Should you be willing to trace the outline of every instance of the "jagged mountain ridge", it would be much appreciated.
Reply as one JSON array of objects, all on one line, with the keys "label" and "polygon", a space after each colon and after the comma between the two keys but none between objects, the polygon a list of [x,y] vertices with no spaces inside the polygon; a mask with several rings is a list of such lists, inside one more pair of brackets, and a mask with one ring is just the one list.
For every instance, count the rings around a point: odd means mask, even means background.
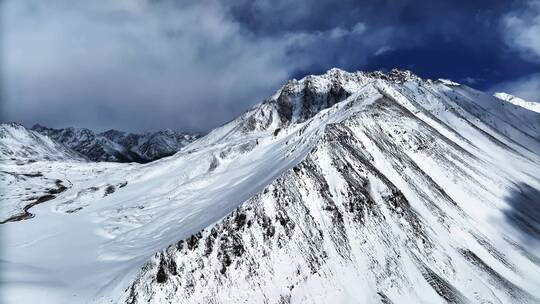
[{"label": "jagged mountain ridge", "polygon": [[88,129],[82,128],[71,128],[55,129],[42,126],[38,124],[32,127],[32,130],[39,132],[50,137],[59,142],[84,155],[89,159],[93,161],[136,162],[142,163],[152,161],[175,153],[185,146],[199,137],[199,135],[169,130],[160,131],[153,133],[141,134],[127,133],[115,130],[110,130],[97,134]]},{"label": "jagged mountain ridge", "polygon": [[[537,113],[518,107],[508,107],[498,99],[462,85],[442,80],[425,80],[403,70],[386,73],[349,73],[335,69],[323,74],[289,82],[275,94],[231,122],[209,133],[172,157],[146,165],[105,164],[77,167],[57,162],[52,170],[45,164],[30,164],[26,167],[10,166],[5,170],[35,170],[71,181],[70,189],[34,210],[35,218],[0,226],[7,236],[5,260],[11,263],[5,272],[6,287],[30,266],[40,267],[40,275],[31,276],[36,287],[42,280],[51,303],[170,303],[219,303],[242,302],[279,303],[468,303],[538,303],[539,293],[538,215],[533,203],[521,197],[533,197],[540,184],[536,173],[540,167],[540,121]],[[59,256],[60,263],[51,258],[41,263],[47,255]],[[32,239],[39,230],[40,239]]]}]

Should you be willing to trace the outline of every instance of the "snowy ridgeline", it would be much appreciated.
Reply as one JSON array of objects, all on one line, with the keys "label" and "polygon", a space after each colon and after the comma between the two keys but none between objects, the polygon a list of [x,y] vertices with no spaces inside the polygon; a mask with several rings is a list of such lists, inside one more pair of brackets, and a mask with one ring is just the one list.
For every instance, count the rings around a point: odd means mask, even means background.
[{"label": "snowy ridgeline", "polygon": [[290,81],[273,95],[236,119],[188,145],[174,156],[147,164],[95,163],[66,158],[53,161],[18,162],[7,159],[2,162],[2,208],[0,229],[5,247],[2,253],[2,303],[298,303],[540,303],[540,210],[536,198],[540,196],[540,114],[526,107],[444,80],[424,80],[406,71],[350,73],[334,69],[323,75]]}]

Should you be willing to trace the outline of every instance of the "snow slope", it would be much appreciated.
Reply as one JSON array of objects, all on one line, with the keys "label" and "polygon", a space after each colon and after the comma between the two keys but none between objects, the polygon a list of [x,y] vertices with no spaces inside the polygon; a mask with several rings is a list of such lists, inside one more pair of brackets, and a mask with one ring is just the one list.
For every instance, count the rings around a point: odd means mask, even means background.
[{"label": "snow slope", "polygon": [[[3,303],[239,303],[539,303],[540,293],[540,217],[537,198],[540,187],[540,115],[530,110],[501,104],[499,99],[461,85],[421,79],[407,71],[351,73],[333,69],[322,75],[291,81],[272,96],[229,123],[194,142],[175,155],[147,164],[39,162],[18,166],[13,162],[2,163],[3,171],[26,174],[38,171],[46,177],[60,180],[69,187],[53,199],[32,208],[33,218],[0,225],[4,243],[1,261]],[[30,177],[7,189],[11,196],[2,203],[13,206],[31,182],[41,183]]]}]

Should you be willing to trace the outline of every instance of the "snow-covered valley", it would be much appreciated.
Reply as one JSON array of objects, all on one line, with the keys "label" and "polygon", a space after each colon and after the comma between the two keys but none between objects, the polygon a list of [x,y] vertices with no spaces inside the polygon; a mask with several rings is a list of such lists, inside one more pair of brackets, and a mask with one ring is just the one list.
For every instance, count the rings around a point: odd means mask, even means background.
[{"label": "snow-covered valley", "polygon": [[540,113],[449,81],[421,79],[407,71],[348,73],[334,68],[323,75],[290,81],[273,95],[229,123],[192,142],[174,155],[147,164],[90,162],[59,148],[51,152],[53,144],[33,141],[26,147],[33,147],[31,158],[13,151],[18,147],[9,144],[10,136],[0,138],[10,156],[3,155],[0,171],[2,199],[0,234],[2,242],[0,298],[3,303],[417,303],[540,303]]}]

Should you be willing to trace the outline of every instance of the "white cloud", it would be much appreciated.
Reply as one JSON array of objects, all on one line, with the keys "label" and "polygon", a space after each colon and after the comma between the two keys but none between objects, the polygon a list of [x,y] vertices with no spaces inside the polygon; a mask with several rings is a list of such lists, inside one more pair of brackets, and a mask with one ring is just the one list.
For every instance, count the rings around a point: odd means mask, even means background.
[{"label": "white cloud", "polygon": [[386,46],[383,46],[377,50],[376,49],[375,56],[381,55],[388,52],[392,50],[392,48],[388,46],[384,45]]},{"label": "white cloud", "polygon": [[361,35],[365,33],[366,29],[366,24],[359,22],[349,29],[341,27],[336,27],[325,31],[305,32],[300,31],[298,32],[292,32],[293,35],[303,40],[307,40],[330,39],[340,39],[345,38],[352,35]]},{"label": "white cloud", "polygon": [[[540,0],[531,0],[527,2],[523,2],[524,5],[505,15],[502,20],[502,27],[504,40],[509,47],[519,52],[527,60],[534,62],[540,62]],[[535,73],[515,80],[502,83],[493,86],[489,91],[494,92],[505,92],[529,101],[533,101],[540,102],[540,73]]]},{"label": "white cloud", "polygon": [[533,60],[540,60],[540,1],[536,0],[528,2],[525,6],[518,10],[505,15],[502,21],[504,38],[509,47],[513,48],[521,52],[524,56]]},{"label": "white cloud", "polygon": [[473,77],[467,76],[462,79],[462,81],[470,85],[474,85],[478,83],[481,79]]}]

